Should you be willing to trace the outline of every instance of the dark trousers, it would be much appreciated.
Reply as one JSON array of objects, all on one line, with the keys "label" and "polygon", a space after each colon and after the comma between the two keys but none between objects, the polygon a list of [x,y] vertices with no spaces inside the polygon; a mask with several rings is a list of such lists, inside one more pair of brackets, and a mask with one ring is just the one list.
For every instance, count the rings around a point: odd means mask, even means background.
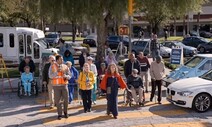
[{"label": "dark trousers", "polygon": [[161,100],[161,92],[162,80],[155,80],[155,82],[152,78],[151,80],[151,83],[152,87],[150,100],[152,100],[155,94],[156,88],[157,85],[158,89],[158,97],[157,101],[160,102]]},{"label": "dark trousers", "polygon": [[62,113],[62,110],[61,99],[63,99],[63,104],[64,108],[63,109],[64,113],[67,113],[68,111],[68,90],[67,85],[62,85],[64,86],[53,86],[54,91],[54,95],[55,103],[57,107],[58,116],[59,114],[61,117]]},{"label": "dark trousers", "polygon": [[83,102],[84,110],[84,111],[88,111],[86,110],[91,109],[92,100],[91,97],[92,90],[81,90],[81,94]]}]

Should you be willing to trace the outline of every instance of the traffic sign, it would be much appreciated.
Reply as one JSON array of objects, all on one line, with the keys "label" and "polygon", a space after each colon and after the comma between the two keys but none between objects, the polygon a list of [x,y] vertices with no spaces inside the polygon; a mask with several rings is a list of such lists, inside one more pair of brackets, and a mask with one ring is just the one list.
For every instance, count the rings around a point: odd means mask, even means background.
[{"label": "traffic sign", "polygon": [[129,27],[125,25],[121,25],[120,27],[119,25],[119,35],[129,35]]}]

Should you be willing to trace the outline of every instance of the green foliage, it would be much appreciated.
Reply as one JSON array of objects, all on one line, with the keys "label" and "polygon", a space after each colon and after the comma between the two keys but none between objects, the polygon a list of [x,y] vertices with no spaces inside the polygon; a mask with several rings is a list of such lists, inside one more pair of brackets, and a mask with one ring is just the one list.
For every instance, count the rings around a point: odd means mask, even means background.
[{"label": "green foliage", "polygon": [[174,64],[169,63],[171,62],[164,61],[165,66],[170,69],[173,70],[175,70],[178,66]]}]

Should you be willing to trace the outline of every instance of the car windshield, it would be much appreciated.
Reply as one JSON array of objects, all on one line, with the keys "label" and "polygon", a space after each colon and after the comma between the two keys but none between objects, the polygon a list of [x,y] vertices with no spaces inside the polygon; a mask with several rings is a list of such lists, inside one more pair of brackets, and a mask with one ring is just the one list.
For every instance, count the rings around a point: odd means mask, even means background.
[{"label": "car windshield", "polygon": [[177,46],[186,46],[181,42],[175,42],[174,44]]},{"label": "car windshield", "polygon": [[48,38],[57,38],[57,34],[49,34],[45,37]]},{"label": "car windshield", "polygon": [[42,39],[38,39],[36,40],[42,47],[47,48],[47,46],[48,48],[47,43],[43,37]]},{"label": "car windshield", "polygon": [[204,38],[201,38],[199,39],[205,42],[210,42],[208,40]]},{"label": "car windshield", "polygon": [[87,39],[94,39],[96,37],[94,35],[90,35],[85,38]]},{"label": "car windshield", "polygon": [[212,81],[212,70],[211,70],[207,72],[201,76],[199,77],[201,78]]},{"label": "car windshield", "polygon": [[118,40],[120,38],[116,36],[111,36],[113,37],[109,37],[109,40]]},{"label": "car windshield", "polygon": [[201,63],[204,59],[203,57],[196,56],[192,58],[187,62],[186,61],[185,66],[190,68],[194,68]]}]

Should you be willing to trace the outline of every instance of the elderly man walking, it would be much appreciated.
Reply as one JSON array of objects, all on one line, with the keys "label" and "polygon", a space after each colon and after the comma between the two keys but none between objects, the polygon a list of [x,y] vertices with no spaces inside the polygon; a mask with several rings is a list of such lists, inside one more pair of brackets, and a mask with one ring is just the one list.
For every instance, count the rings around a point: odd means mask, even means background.
[{"label": "elderly man walking", "polygon": [[157,85],[158,89],[158,100],[157,98],[158,104],[161,104],[161,92],[162,80],[165,74],[165,67],[163,61],[162,63],[162,58],[161,56],[157,56],[156,59],[157,60],[152,62],[150,67],[150,71],[152,86],[150,101],[152,101],[153,98],[155,93],[156,87]]},{"label": "elderly man walking", "polygon": [[51,82],[53,86],[54,92],[55,101],[57,108],[58,116],[58,120],[61,120],[62,116],[62,106],[60,102],[62,98],[64,103],[63,102],[64,109],[63,107],[65,119],[69,117],[68,112],[68,86],[67,88],[68,81],[71,77],[70,71],[67,66],[68,65],[63,64],[63,59],[61,55],[57,55],[59,56],[56,56],[56,63],[52,64],[49,70],[49,78],[51,78]]}]

